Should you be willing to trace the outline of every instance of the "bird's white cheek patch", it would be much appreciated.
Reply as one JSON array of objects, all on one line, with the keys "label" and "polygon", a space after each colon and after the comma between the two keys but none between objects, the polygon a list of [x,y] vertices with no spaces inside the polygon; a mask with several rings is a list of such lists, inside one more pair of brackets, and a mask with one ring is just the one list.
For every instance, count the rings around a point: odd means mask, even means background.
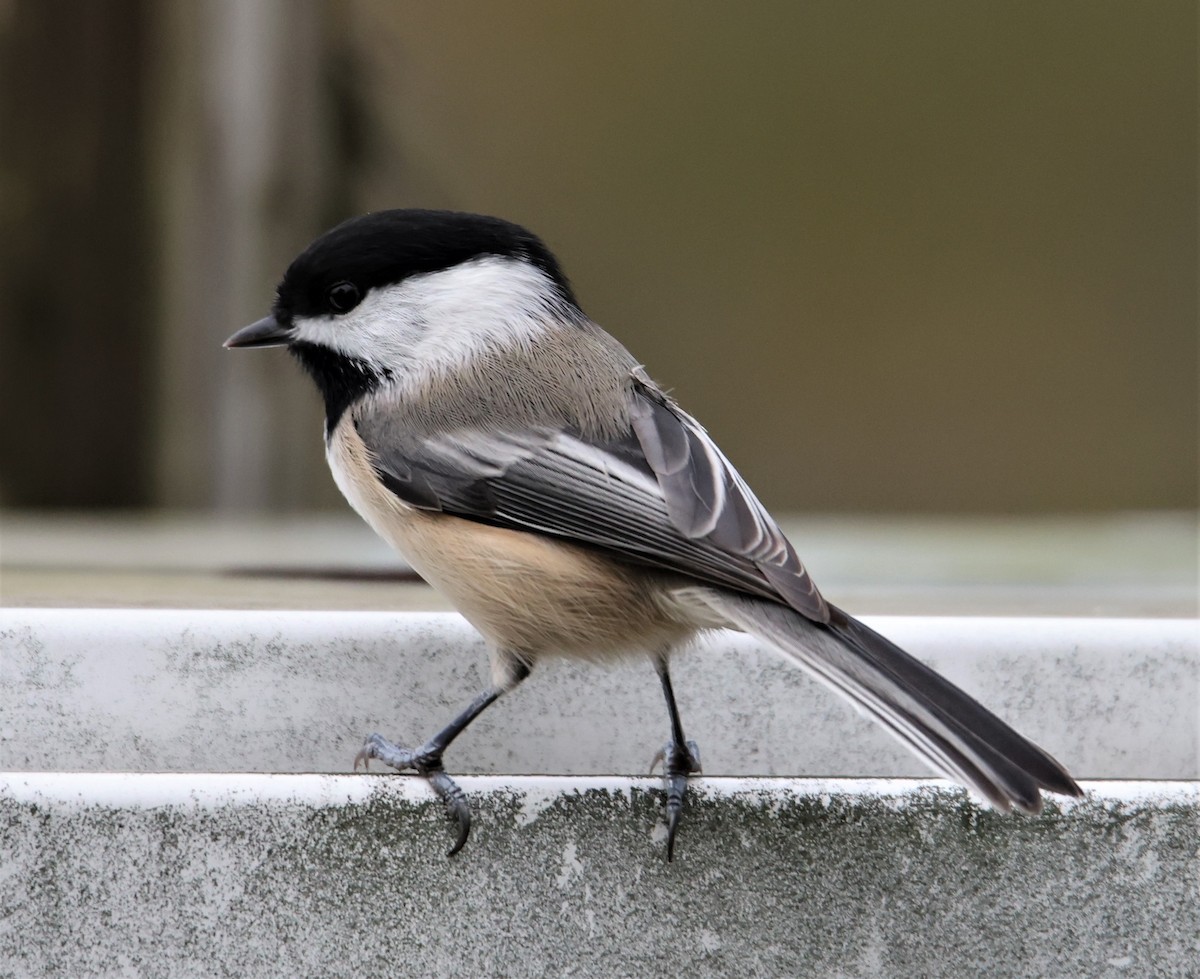
[{"label": "bird's white cheek patch", "polygon": [[548,312],[557,299],[554,285],[543,272],[523,261],[487,256],[442,271],[413,276],[396,285],[372,288],[357,307],[344,315],[298,318],[294,322],[295,339],[322,346],[397,376],[424,369],[450,369],[467,364],[483,350],[499,344],[529,344],[547,329]]},{"label": "bird's white cheek patch", "polygon": [[380,304],[376,291],[372,290],[356,309],[344,315],[306,318],[297,318],[294,323],[294,337],[298,340],[327,348],[347,357],[362,361],[375,367],[384,368],[404,359],[404,351],[411,348],[421,337],[420,320],[411,311],[398,304]]}]

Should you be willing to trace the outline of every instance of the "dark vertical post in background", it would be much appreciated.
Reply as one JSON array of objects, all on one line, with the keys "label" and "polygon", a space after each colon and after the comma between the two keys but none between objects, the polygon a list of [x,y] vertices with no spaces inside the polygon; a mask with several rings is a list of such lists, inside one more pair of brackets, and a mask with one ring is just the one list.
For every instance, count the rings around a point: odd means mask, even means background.
[{"label": "dark vertical post in background", "polygon": [[0,9],[0,298],[0,457],[0,503],[11,506],[59,507],[134,506],[150,502],[149,392],[153,337],[150,322],[155,274],[146,239],[149,205],[145,175],[143,89],[145,24],[142,0],[57,0],[52,3],[24,0]]}]

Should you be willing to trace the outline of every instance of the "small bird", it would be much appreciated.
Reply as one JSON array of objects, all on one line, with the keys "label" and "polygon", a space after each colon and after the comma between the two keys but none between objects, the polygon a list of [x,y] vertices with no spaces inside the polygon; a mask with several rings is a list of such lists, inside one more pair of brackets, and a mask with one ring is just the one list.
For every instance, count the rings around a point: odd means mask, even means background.
[{"label": "small bird", "polygon": [[516,224],[486,215],[401,208],[348,219],[314,241],[291,263],[278,287],[271,314],[230,336],[225,347],[286,346],[314,380],[324,399],[326,456],[336,483],[353,508],[484,636],[490,649],[491,684],[457,717],[420,747],[403,747],[371,733],[354,763],[373,760],[426,777],[458,825],[454,855],[468,839],[471,817],[465,794],[443,769],[443,751],[485,708],[528,677],[541,658],[554,655],[602,661],[631,654],[648,656],[658,675],[669,715],[670,738],[659,752],[666,787],[667,860],[672,859],[689,776],[701,772],[698,746],[686,738],[669,676],[670,656],[705,630],[734,628],[762,639],[871,716],[938,772],[971,787],[1001,810],[1041,811],[1040,789],[1080,797],[1081,790],[1062,765],[934,671],[824,598],[779,527],[700,424],[676,404],[621,344],[585,315],[558,261],[539,238]]}]

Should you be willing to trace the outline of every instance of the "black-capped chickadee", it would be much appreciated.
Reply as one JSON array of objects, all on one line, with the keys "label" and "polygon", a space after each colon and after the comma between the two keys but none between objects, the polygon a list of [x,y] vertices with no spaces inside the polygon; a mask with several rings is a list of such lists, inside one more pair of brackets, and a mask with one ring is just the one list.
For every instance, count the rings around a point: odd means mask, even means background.
[{"label": "black-capped chickadee", "polygon": [[372,759],[425,776],[458,821],[457,853],[467,838],[471,818],[464,794],[442,769],[442,752],[489,704],[522,681],[546,654],[602,659],[633,653],[648,655],[657,671],[669,711],[671,738],[660,753],[667,786],[667,855],[670,860],[688,776],[700,771],[698,748],[685,738],[668,673],[669,655],[705,629],[730,628],[757,635],[875,718],[935,770],[970,786],[1000,809],[1041,810],[1040,788],[1078,797],[1082,792],[1062,765],[938,674],[823,598],[780,529],[702,427],[655,384],[625,348],[584,314],[556,258],[536,236],[497,218],[443,211],[391,210],[351,219],[318,238],[286,269],[271,314],[228,338],[226,347],[287,346],[317,383],[325,401],[327,458],[336,483],[356,511],[483,634],[490,646],[492,682],[452,723],[418,749],[403,748],[372,733],[354,764]]}]

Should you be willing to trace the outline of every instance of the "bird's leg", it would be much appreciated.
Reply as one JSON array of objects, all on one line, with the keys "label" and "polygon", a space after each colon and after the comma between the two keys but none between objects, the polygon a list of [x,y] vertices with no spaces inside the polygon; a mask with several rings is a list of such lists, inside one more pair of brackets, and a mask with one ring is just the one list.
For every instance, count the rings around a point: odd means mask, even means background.
[{"label": "bird's leg", "polygon": [[655,756],[651,764],[651,772],[660,761],[663,763],[664,779],[666,787],[667,859],[672,861],[675,835],[681,818],[688,777],[701,772],[699,747],[696,742],[685,740],[680,717],[673,693],[666,655],[655,658],[655,666],[661,682],[671,721],[672,738]]},{"label": "bird's leg", "polygon": [[500,696],[513,688],[530,674],[530,666],[514,658],[500,662],[506,673],[502,682],[496,683],[476,697],[466,709],[422,746],[414,749],[398,746],[377,733],[370,734],[353,762],[356,771],[360,764],[367,770],[370,759],[376,759],[399,771],[412,770],[425,779],[445,804],[449,815],[458,823],[458,837],[446,856],[455,855],[467,841],[471,824],[470,808],[463,791],[445,771],[442,762],[442,753],[470,723]]}]

